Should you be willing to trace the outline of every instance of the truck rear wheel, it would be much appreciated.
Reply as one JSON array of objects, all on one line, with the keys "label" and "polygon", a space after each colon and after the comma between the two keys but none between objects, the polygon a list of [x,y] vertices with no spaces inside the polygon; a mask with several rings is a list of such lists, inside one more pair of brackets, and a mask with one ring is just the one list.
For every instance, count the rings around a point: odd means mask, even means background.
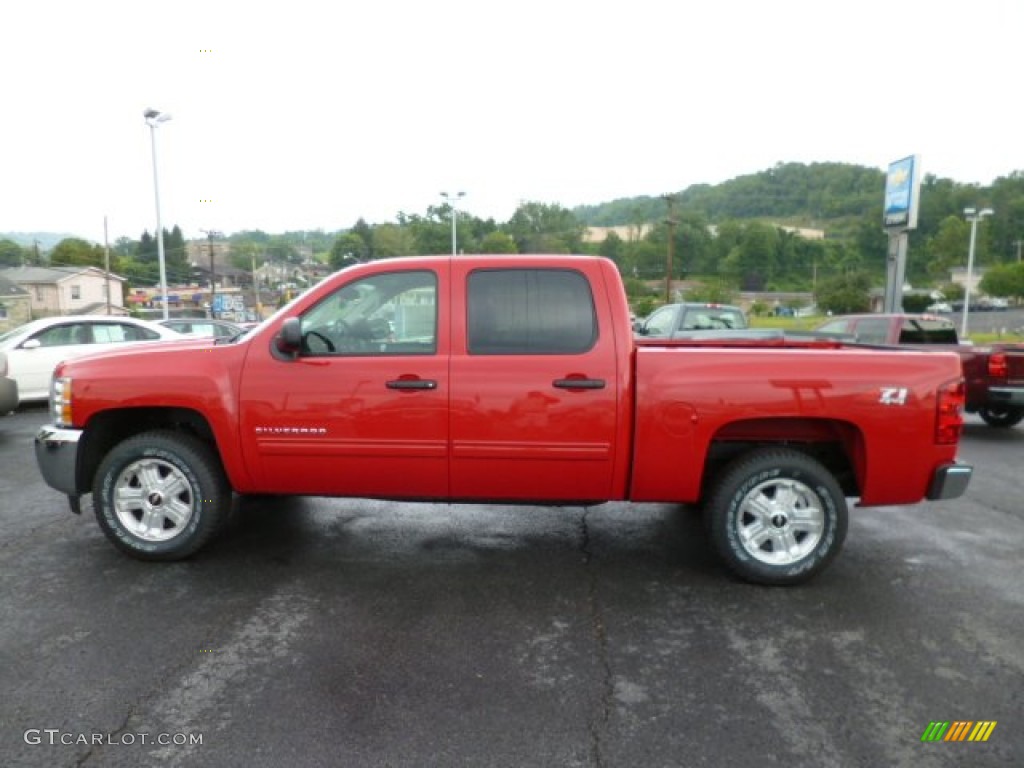
[{"label": "truck rear wheel", "polygon": [[101,462],[94,482],[93,495],[95,513],[100,526],[110,541],[123,552],[141,560],[178,560],[195,553],[222,527],[229,514],[232,496],[218,457],[205,443],[189,435],[165,431],[154,431],[129,438],[113,448]]},{"label": "truck rear wheel", "polygon": [[981,418],[990,426],[994,427],[1007,428],[1014,427],[1024,419],[1024,409],[1007,406],[990,406],[981,408],[978,412]]},{"label": "truck rear wheel", "polygon": [[743,456],[727,467],[715,483],[704,507],[712,542],[728,567],[746,581],[771,585],[792,585],[806,581],[824,569],[841,549],[847,531],[848,515],[846,500],[836,481],[824,466],[805,454],[786,448],[763,448]]}]

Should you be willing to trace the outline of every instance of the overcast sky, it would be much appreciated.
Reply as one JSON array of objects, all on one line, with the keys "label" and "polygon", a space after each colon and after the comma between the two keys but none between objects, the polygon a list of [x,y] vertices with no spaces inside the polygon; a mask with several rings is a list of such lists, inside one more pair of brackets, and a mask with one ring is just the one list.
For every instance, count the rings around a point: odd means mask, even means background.
[{"label": "overcast sky", "polygon": [[701,3],[658,0],[461,0],[177,2],[52,0],[48,2],[4,2],[0,11],[0,232],[64,231],[102,242],[105,215],[111,241],[156,228],[151,140],[142,112],[149,106],[173,115],[156,132],[162,221],[186,233],[348,228],[360,217],[376,224],[441,203],[440,191],[466,191],[462,207],[476,216],[507,220],[522,200],[573,206],[678,191],[696,183],[717,183],[786,162],[840,161],[885,169],[890,161],[919,153],[924,172],[980,185],[1024,167],[1020,73],[1024,72],[1024,2],[1020,0],[716,0]]}]

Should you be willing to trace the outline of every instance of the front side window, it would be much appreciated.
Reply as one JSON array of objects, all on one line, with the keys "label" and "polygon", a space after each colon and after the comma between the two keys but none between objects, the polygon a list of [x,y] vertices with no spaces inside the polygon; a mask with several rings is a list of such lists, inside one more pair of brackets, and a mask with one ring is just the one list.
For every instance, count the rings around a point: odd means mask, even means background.
[{"label": "front side window", "polygon": [[437,346],[437,276],[431,271],[407,271],[380,274],[360,279],[342,286],[301,316],[302,352],[303,356],[348,355],[386,355],[435,354]]},{"label": "front side window", "polygon": [[560,269],[485,269],[470,273],[468,285],[468,350],[470,354],[580,354],[592,348],[597,339],[597,325],[593,299],[587,279],[577,271]]},{"label": "front side window", "polygon": [[677,312],[675,307],[664,307],[655,311],[644,324],[645,335],[660,337],[666,337],[671,335],[675,329],[674,325]]}]

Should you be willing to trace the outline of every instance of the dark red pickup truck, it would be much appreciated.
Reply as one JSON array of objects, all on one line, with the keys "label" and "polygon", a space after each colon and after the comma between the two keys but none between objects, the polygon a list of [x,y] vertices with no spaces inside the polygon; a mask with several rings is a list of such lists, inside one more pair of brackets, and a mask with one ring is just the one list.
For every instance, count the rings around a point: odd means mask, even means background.
[{"label": "dark red pickup truck", "polygon": [[961,357],[966,386],[966,411],[978,414],[988,424],[995,427],[1012,427],[1024,420],[1024,344],[1008,344],[973,345],[960,343],[955,324],[947,318],[928,314],[862,314],[837,317],[818,327],[819,332],[845,335],[865,344],[895,345],[926,349],[942,349],[954,351]]},{"label": "dark red pickup truck", "polygon": [[336,273],[231,343],[173,342],[67,361],[55,371],[51,399],[54,423],[38,432],[34,449],[45,480],[79,507],[79,497],[91,492],[98,523],[115,546],[139,559],[170,560],[194,554],[224,525],[236,494],[291,494],[419,500],[586,505],[612,500],[702,504],[713,544],[730,568],[747,580],[772,584],[795,584],[822,570],[839,551],[847,531],[847,497],[864,506],[905,504],[961,496],[973,470],[955,461],[965,395],[957,356],[848,348],[834,341],[670,341],[635,345],[625,292],[613,262],[586,256],[407,257],[358,265]]}]

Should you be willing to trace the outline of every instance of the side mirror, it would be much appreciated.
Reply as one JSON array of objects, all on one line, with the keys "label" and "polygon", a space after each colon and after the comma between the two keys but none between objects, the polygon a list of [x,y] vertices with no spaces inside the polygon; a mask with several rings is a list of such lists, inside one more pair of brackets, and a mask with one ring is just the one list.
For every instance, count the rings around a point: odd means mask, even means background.
[{"label": "side mirror", "polygon": [[26,350],[39,348],[41,347],[41,343],[38,338],[33,338],[26,341],[22,344],[20,348]]},{"label": "side mirror", "polygon": [[278,334],[274,340],[275,348],[280,352],[293,358],[296,357],[301,350],[302,344],[301,321],[298,317],[290,317],[284,321]]}]

